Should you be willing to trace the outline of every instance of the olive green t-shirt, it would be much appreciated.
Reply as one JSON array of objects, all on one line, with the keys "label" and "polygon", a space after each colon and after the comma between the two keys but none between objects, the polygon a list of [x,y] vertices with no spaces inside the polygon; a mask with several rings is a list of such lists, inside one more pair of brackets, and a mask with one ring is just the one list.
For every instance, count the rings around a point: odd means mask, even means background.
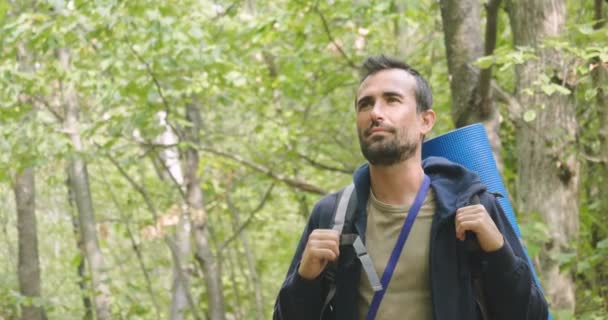
[{"label": "olive green t-shirt", "polygon": [[[430,320],[433,318],[429,274],[429,257],[431,224],[435,209],[435,195],[432,187],[427,194],[419,213],[413,225],[393,274],[392,278],[378,310],[376,320],[400,319]],[[410,205],[398,206],[390,205],[378,201],[370,190],[366,235],[366,248],[373,262],[379,278],[381,278],[409,210]],[[359,319],[365,319],[374,294],[363,269],[361,275],[357,304]]]}]

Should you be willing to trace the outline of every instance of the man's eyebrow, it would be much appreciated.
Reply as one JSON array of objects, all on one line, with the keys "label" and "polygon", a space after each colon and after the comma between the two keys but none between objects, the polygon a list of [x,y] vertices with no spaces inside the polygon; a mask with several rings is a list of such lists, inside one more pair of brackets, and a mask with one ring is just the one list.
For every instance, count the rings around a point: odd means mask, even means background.
[{"label": "man's eyebrow", "polygon": [[381,94],[385,97],[403,97],[403,94],[402,94],[398,92],[392,91],[388,91]]},{"label": "man's eyebrow", "polygon": [[364,96],[360,98],[356,101],[356,104],[357,106],[364,102],[365,102],[369,101],[373,99],[371,96]]}]

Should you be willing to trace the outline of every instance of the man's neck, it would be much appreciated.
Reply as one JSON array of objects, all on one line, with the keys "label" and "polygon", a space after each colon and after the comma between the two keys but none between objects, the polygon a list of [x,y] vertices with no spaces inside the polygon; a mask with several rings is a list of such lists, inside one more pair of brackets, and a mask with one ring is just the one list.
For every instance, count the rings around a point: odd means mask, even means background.
[{"label": "man's neck", "polygon": [[381,202],[393,205],[410,205],[413,201],[422,183],[424,176],[424,172],[422,167],[420,158],[415,156],[407,160],[390,166],[376,166],[370,165],[371,187],[375,197]]}]

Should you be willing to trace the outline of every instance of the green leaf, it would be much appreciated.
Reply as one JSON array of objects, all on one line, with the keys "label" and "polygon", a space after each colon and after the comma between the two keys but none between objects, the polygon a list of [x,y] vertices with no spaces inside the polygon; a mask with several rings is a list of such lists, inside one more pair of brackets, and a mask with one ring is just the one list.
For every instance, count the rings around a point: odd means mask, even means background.
[{"label": "green leaf", "polygon": [[492,66],[495,62],[495,57],[493,56],[486,56],[479,58],[475,63],[478,67],[482,69],[486,69]]},{"label": "green leaf", "polygon": [[597,249],[607,249],[608,247],[608,238],[605,238],[597,243],[596,246]]},{"label": "green leaf", "polygon": [[567,95],[571,94],[571,91],[565,87],[555,83],[550,83],[542,85],[541,84],[541,89],[545,94],[549,96],[556,92],[563,95]]},{"label": "green leaf", "polygon": [[71,262],[71,265],[76,268],[77,267],[79,266],[83,258],[83,256],[79,253],[77,254],[75,254]]},{"label": "green leaf", "polygon": [[524,121],[529,122],[533,121],[536,117],[536,111],[534,110],[528,110],[524,113],[523,117]]},{"label": "green leaf", "polygon": [[546,95],[551,96],[556,90],[556,89],[553,84],[544,84],[546,85],[541,85],[541,91],[543,91]]},{"label": "green leaf", "polygon": [[586,101],[590,101],[594,99],[596,96],[598,92],[597,88],[589,88],[591,89],[587,89],[584,94],[584,97]]},{"label": "green leaf", "polygon": [[588,35],[592,34],[594,31],[593,27],[592,26],[588,24],[583,24],[585,25],[579,25],[577,29],[581,34]]},{"label": "green leaf", "polygon": [[588,260],[584,260],[577,263],[577,272],[579,273],[583,273],[590,269],[591,267],[591,265]]},{"label": "green leaf", "polygon": [[555,84],[554,85],[557,92],[563,95],[570,95],[571,93],[571,91],[567,88],[563,86]]},{"label": "green leaf", "polygon": [[573,261],[577,256],[577,254],[575,253],[559,253],[556,257],[556,259],[559,263],[560,265],[564,265],[569,263]]}]

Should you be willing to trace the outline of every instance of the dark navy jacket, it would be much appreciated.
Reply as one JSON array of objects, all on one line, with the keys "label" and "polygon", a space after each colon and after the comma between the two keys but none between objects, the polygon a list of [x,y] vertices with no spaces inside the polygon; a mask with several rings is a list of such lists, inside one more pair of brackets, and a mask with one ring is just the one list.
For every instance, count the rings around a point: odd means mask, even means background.
[{"label": "dark navy jacket", "polygon": [[[548,307],[542,292],[536,285],[520,241],[511,226],[493,194],[487,192],[476,174],[443,158],[430,157],[423,162],[424,171],[431,179],[431,186],[436,194],[436,213],[433,218],[431,230],[430,255],[430,280],[434,320],[466,320],[479,319],[472,283],[472,269],[478,270],[483,284],[483,290],[490,319],[520,320],[531,319],[546,320],[548,316]],[[337,203],[338,192],[325,197],[316,204],[306,226],[275,304],[273,320],[317,319],[353,320],[358,318],[356,305],[361,266],[351,248],[341,246],[336,279],[336,294],[331,306],[321,318],[321,309],[328,290],[327,281],[322,275],[314,280],[301,279],[297,271],[308,236],[316,228],[330,228]],[[505,245],[495,253],[479,253],[474,259],[464,248],[464,243],[456,239],[454,220],[456,209],[468,205],[473,195],[479,195],[480,201],[488,211],[505,240]],[[370,187],[369,167],[365,164],[355,172],[354,179],[358,202],[354,226],[357,233],[365,240],[367,216],[366,210]]]}]

